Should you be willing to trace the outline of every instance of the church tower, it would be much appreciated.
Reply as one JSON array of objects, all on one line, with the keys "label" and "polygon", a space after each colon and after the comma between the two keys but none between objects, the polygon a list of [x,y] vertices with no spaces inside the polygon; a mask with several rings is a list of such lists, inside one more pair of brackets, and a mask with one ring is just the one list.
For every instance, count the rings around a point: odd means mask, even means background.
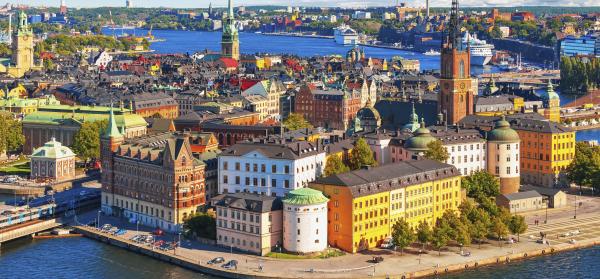
[{"label": "church tower", "polygon": [[124,141],[124,135],[119,132],[116,122],[113,109],[111,105],[108,127],[105,132],[101,137],[101,158],[102,174],[101,176],[102,192],[101,202],[102,206],[102,211],[106,214],[115,214],[112,210],[114,203],[114,187],[115,183],[114,178],[114,152],[116,152],[118,148]]},{"label": "church tower", "polygon": [[546,90],[546,94],[542,96],[542,98],[544,109],[544,117],[549,120],[555,122],[560,123],[560,98],[558,94],[554,90],[553,83],[552,85],[551,79],[548,79],[547,87]]},{"label": "church tower", "polygon": [[235,27],[234,16],[233,8],[231,0],[228,0],[228,7],[227,18],[224,20],[221,46],[222,44],[221,57],[228,58],[232,58],[239,61],[240,56],[239,49],[239,36],[237,28]]},{"label": "church tower", "polygon": [[41,68],[34,65],[34,53],[33,32],[27,21],[27,16],[24,11],[20,11],[18,17],[18,22],[17,29],[13,35],[13,45],[12,65],[7,68],[7,71],[10,76],[17,78],[23,77],[29,70],[38,70]]},{"label": "church tower", "polygon": [[470,75],[470,49],[462,45],[459,17],[458,0],[453,0],[450,15],[450,19],[446,37],[442,45],[441,64],[440,93],[438,97],[438,108],[440,113],[447,115],[447,120],[450,125],[455,124],[467,115],[473,114],[474,100],[474,93],[472,89],[472,81]]}]

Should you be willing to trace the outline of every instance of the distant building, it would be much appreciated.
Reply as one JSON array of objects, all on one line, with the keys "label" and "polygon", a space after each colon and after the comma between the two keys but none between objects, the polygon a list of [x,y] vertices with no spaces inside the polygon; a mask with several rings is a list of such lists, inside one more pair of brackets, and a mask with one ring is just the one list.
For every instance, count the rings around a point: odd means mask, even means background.
[{"label": "distant building", "polygon": [[593,35],[579,36],[581,37],[572,36],[568,36],[560,41],[560,56],[600,56],[600,34],[591,34]]},{"label": "distant building", "polygon": [[281,247],[282,241],[282,204],[280,198],[247,193],[226,193],[221,195],[214,197],[211,202],[216,208],[216,225],[217,245],[223,246],[263,256],[270,252],[277,246]]},{"label": "distant building", "polygon": [[150,93],[146,92],[141,94],[131,94],[123,96],[124,101],[128,102],[129,108],[137,114],[145,118],[159,116],[166,119],[176,119],[179,115],[179,111],[178,113],[179,106],[177,102],[170,96],[164,93]]},{"label": "distant building", "polygon": [[371,12],[359,11],[355,11],[353,15],[353,18],[356,19],[371,19]]},{"label": "distant building", "polygon": [[358,42],[358,33],[353,29],[348,26],[344,25],[342,25],[334,29],[334,39],[336,43],[344,45],[356,45]]},{"label": "distant building", "polygon": [[64,146],[53,138],[41,147],[37,148],[31,155],[31,179],[49,179],[55,181],[62,181],[72,179],[75,177],[75,155],[70,148]]},{"label": "distant building", "polygon": [[312,85],[308,84],[302,86],[295,97],[295,113],[303,115],[305,119],[315,126],[344,130],[348,129],[350,124],[361,107],[361,96],[359,92],[346,92],[341,90],[331,89],[318,89]]},{"label": "distant building", "polygon": [[66,2],[65,0],[61,0],[60,4],[59,11],[61,15],[66,15],[67,13],[67,7]]},{"label": "distant building", "polygon": [[233,10],[232,1],[230,0],[228,2],[228,10],[227,17],[223,19],[223,27],[221,47],[221,58],[230,58],[239,61],[240,57],[239,44],[239,37],[238,30],[235,25],[235,18]]},{"label": "distant building", "polygon": [[12,45],[12,58],[0,60],[0,73],[6,73],[10,76],[16,78],[22,78],[28,71],[35,70],[37,71],[42,70],[43,66],[35,65],[34,60],[34,45],[33,41],[34,37],[33,31],[29,25],[25,12],[21,10],[18,17],[18,24],[16,30],[13,34]]}]

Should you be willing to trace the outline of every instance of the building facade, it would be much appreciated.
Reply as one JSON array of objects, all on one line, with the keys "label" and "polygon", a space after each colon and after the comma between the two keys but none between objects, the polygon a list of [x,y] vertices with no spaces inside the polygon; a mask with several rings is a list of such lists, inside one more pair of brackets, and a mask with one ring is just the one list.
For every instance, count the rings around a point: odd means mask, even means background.
[{"label": "building facade", "polygon": [[227,16],[224,20],[221,45],[221,58],[230,58],[239,61],[240,57],[239,44],[239,34],[236,26],[235,25],[235,18],[233,10],[232,1],[230,0],[228,2],[228,9]]},{"label": "building facade", "polygon": [[453,166],[429,160],[416,160],[395,163],[367,169],[363,169],[321,178],[310,184],[311,188],[321,191],[329,198],[328,207],[328,241],[330,246],[352,253],[379,246],[383,240],[391,235],[392,227],[397,220],[404,219],[415,229],[423,220],[431,225],[447,210],[457,210],[461,202],[460,174]]},{"label": "building facade", "polygon": [[12,43],[12,58],[7,60],[1,61],[5,63],[0,63],[0,72],[6,73],[10,76],[16,78],[21,78],[28,72],[32,70],[41,70],[42,67],[34,64],[34,35],[31,27],[29,26],[27,16],[23,10],[21,10],[18,15],[18,24],[16,30],[12,35],[13,36]]},{"label": "building facade", "polygon": [[212,203],[216,208],[217,216],[216,220],[217,224],[217,245],[239,250],[263,256],[270,252],[276,247],[281,247],[282,243],[282,204],[280,198],[244,193],[229,193],[220,195],[212,199]]},{"label": "building facade", "polygon": [[303,115],[305,119],[315,126],[330,128],[334,129],[347,130],[350,124],[355,117],[360,107],[361,97],[358,92],[351,93],[338,90],[318,89],[311,85],[303,85],[297,94],[295,100],[295,104],[294,112]]},{"label": "building facade", "polygon": [[295,253],[307,253],[323,251],[327,248],[327,203],[329,200],[319,191],[309,188],[301,188],[289,192],[283,200],[283,248],[287,251]]},{"label": "building facade", "polygon": [[263,139],[250,142],[241,142],[227,148],[219,155],[219,193],[229,193],[246,192],[270,196],[284,197],[289,191],[307,186],[309,182],[313,181],[323,173],[325,166],[325,150],[322,144],[304,141],[282,142],[278,139]]},{"label": "building facade", "polygon": [[52,140],[44,144],[45,145],[36,149],[31,156],[31,179],[48,179],[54,181],[62,181],[75,178],[75,155],[70,148],[63,146],[59,141],[58,143],[53,137]]},{"label": "building facade", "polygon": [[487,168],[488,172],[499,178],[500,184],[500,194],[508,194],[517,193],[520,187],[520,152],[521,141],[517,132],[511,128],[510,124],[503,115],[502,119],[497,121],[494,129],[488,133],[487,138],[488,141],[487,152],[488,163]]},{"label": "building facade", "polygon": [[171,232],[180,232],[184,221],[205,204],[204,171],[204,164],[193,156],[190,144],[189,134],[183,133],[164,133],[140,137],[125,141],[124,137],[118,130],[114,115],[111,110],[107,132],[101,137],[102,185],[101,209],[105,214],[125,218],[130,222],[158,228]]}]

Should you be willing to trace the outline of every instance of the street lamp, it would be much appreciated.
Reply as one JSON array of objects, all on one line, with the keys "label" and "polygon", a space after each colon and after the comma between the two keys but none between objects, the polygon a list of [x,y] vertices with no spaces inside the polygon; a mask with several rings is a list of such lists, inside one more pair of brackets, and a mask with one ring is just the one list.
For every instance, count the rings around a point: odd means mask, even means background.
[{"label": "street lamp", "polygon": [[575,199],[574,212],[574,219],[578,218],[577,217],[577,195],[575,195]]},{"label": "street lamp", "polygon": [[544,224],[547,224],[548,218],[548,208],[549,202],[547,199],[545,202],[545,217]]},{"label": "street lamp", "polygon": [[97,213],[97,221],[96,228],[99,228],[100,219],[100,215],[101,211],[100,209]]}]

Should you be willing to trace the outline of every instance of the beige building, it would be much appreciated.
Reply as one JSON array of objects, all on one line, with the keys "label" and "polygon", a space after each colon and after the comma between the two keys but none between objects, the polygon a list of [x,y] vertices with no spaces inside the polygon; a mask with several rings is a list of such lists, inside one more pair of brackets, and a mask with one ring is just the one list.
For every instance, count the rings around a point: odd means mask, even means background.
[{"label": "beige building", "polygon": [[280,199],[275,197],[246,193],[233,193],[229,194],[222,194],[212,199],[212,204],[216,207],[217,215],[217,244],[222,246],[229,247],[263,256],[270,252],[276,247],[281,247],[282,243],[282,203]]},{"label": "beige building", "polygon": [[0,73],[7,73],[10,77],[20,78],[22,77],[31,70],[41,70],[43,66],[35,65],[34,62],[34,42],[33,44],[34,35],[32,29],[28,23],[27,16],[24,11],[20,11],[18,17],[18,25],[16,31],[13,35],[12,50],[12,59],[3,59],[0,63]]},{"label": "beige building", "polygon": [[535,191],[527,191],[525,192],[520,192],[508,194],[502,194],[497,197],[496,200],[497,205],[507,208],[512,213],[524,212],[529,211],[543,209],[545,208],[542,195]]},{"label": "beige building", "polygon": [[75,177],[75,155],[70,148],[64,146],[53,138],[41,147],[37,148],[33,153],[31,157],[31,179],[48,179],[56,181],[62,181],[72,179]]},{"label": "beige building", "polygon": [[242,92],[242,95],[246,106],[252,106],[255,112],[259,112],[260,116],[259,117],[260,121],[270,118],[277,119],[280,117],[280,96],[286,92],[286,88],[280,81],[274,80],[264,80],[259,82]]}]

